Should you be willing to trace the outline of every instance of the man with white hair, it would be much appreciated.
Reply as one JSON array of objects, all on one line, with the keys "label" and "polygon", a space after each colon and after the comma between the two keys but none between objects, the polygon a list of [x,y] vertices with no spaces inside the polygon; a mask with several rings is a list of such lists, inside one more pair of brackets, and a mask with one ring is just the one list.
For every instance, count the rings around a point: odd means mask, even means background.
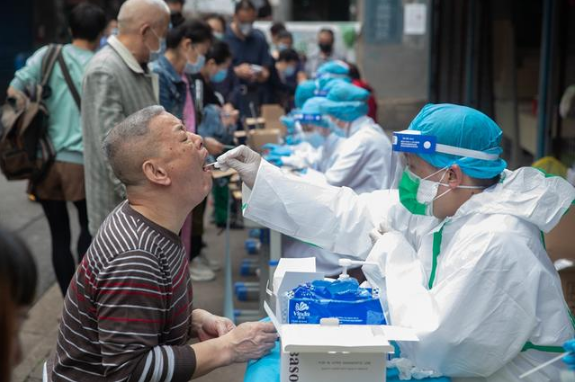
[{"label": "man with white hair", "polygon": [[84,142],[86,195],[90,233],[94,236],[105,218],[125,196],[124,186],[114,175],[101,150],[102,141],[107,132],[129,115],[145,107],[158,104],[159,92],[159,82],[156,74],[148,69],[148,64],[162,48],[170,19],[170,10],[163,0],[128,0],[121,7],[118,16],[118,35],[109,37],[107,46],[96,54],[86,69],[83,84],[82,113],[82,123]]}]

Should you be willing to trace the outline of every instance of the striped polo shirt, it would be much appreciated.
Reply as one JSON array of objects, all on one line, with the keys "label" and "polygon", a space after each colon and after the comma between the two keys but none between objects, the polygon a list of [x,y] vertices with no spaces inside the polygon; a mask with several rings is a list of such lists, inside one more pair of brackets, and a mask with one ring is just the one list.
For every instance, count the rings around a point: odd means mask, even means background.
[{"label": "striped polo shirt", "polygon": [[187,381],[191,379],[196,363],[194,351],[187,343],[191,336],[192,288],[188,270],[188,260],[178,235],[156,224],[132,209],[127,201],[120,204],[103,223],[76,272],[67,293],[56,347],[47,364],[49,380],[54,381]]}]

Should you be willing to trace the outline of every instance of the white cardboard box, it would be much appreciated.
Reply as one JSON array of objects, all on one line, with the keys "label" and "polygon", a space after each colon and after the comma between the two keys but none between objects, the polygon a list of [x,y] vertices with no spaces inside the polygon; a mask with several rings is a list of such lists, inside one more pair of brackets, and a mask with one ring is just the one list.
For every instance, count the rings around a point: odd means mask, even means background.
[{"label": "white cardboard box", "polygon": [[282,319],[281,309],[283,292],[290,290],[302,283],[323,278],[323,274],[315,272],[315,259],[285,259],[281,258],[274,275],[272,301],[275,300],[276,313],[265,303],[265,308],[281,338],[281,363],[280,382],[308,382],[319,381],[342,382],[385,382],[387,356],[395,351],[389,340],[402,341],[418,341],[417,335],[410,329],[384,325],[339,325],[336,320],[324,320],[318,325],[286,324]]}]

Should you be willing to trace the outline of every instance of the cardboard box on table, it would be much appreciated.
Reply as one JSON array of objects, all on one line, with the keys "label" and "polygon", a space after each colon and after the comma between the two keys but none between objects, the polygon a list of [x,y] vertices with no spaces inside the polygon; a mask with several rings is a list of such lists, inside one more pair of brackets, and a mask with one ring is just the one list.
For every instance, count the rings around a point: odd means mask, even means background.
[{"label": "cardboard box on table", "polygon": [[315,271],[315,258],[299,258],[295,259],[281,258],[275,272],[273,280],[273,291],[268,291],[275,303],[275,311],[266,303],[265,308],[281,337],[281,359],[280,382],[306,381],[355,382],[385,382],[387,356],[395,351],[389,340],[404,341],[418,341],[417,337],[411,329],[382,325],[338,325],[337,319],[323,319],[321,324],[289,324],[281,317],[288,317],[281,311],[286,308],[285,293],[306,282],[324,278],[323,274]]},{"label": "cardboard box on table", "polygon": [[244,126],[245,130],[264,129],[265,127],[265,119],[262,117],[253,118],[255,117],[248,117],[250,118],[246,118],[244,122]]},{"label": "cardboard box on table", "polygon": [[256,130],[250,130],[248,133],[248,143],[249,147],[258,152],[262,153],[262,146],[267,143],[272,143],[276,144],[279,143],[280,137],[280,131],[277,129],[258,129]]},{"label": "cardboard box on table", "polygon": [[263,118],[265,122],[265,129],[279,129],[282,136],[284,136],[287,132],[286,128],[279,119],[285,115],[285,111],[280,105],[276,104],[266,104],[261,106],[261,113]]},{"label": "cardboard box on table", "polygon": [[545,236],[546,248],[550,258],[555,264],[560,276],[565,299],[571,311],[575,314],[575,242],[573,238],[575,231],[575,207],[571,207],[567,214],[563,217],[557,226]]},{"label": "cardboard box on table", "polygon": [[[286,130],[282,123],[278,119],[286,113],[284,111],[279,105],[271,104],[269,105],[262,105],[262,116],[255,118],[245,118],[244,125],[245,136],[247,136],[247,144],[254,150],[258,152],[262,152],[262,146],[267,143],[279,144],[281,136],[285,135]],[[236,135],[238,142],[244,137],[243,133],[242,136]]]}]

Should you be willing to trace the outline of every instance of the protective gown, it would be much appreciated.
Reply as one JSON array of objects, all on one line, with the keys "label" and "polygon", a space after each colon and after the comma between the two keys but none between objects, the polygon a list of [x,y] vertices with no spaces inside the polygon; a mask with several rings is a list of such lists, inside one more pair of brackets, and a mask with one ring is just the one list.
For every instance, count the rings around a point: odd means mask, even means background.
[{"label": "protective gown", "polygon": [[[351,123],[349,138],[342,138],[333,133],[329,135],[327,140],[314,158],[308,153],[306,161],[310,167],[301,177],[315,183],[349,187],[357,193],[363,193],[389,187],[388,182],[394,183],[395,167],[390,166],[390,161],[393,156],[391,149],[391,144],[381,127],[370,118],[365,116],[357,119]],[[282,249],[285,257],[316,257],[317,270],[323,272],[327,275],[334,275],[341,272],[341,268],[338,264],[338,259],[345,256],[338,256],[327,250],[306,244],[290,238],[285,238],[282,243]],[[284,159],[284,163],[289,164],[288,159]]]},{"label": "protective gown", "polygon": [[[501,182],[474,196],[459,208],[455,215],[442,221],[431,217],[412,215],[400,204],[397,191],[384,190],[358,195],[350,189],[313,184],[282,174],[280,170],[263,161],[244,213],[246,217],[285,234],[319,245],[331,251],[378,262],[378,267],[364,268],[369,280],[378,284],[386,296],[384,309],[391,324],[415,329],[420,339],[418,343],[400,343],[401,356],[410,359],[418,369],[452,377],[454,381],[519,381],[518,375],[558,354],[537,350],[521,350],[533,346],[560,346],[574,334],[558,276],[541,240],[541,231],[548,232],[556,225],[575,198],[575,189],[559,177],[546,178],[539,170],[523,168],[513,172],[504,171]],[[521,381],[557,381],[562,364],[557,362]],[[369,234],[375,227],[385,232],[374,245]]]},{"label": "protective gown", "polygon": [[363,116],[350,123],[349,137],[341,142],[336,152],[336,156],[330,166],[325,166],[323,172],[327,183],[336,186],[344,186],[352,188],[358,193],[362,193],[379,189],[389,181],[389,160],[392,156],[391,151],[391,143],[380,126],[367,116]]}]

